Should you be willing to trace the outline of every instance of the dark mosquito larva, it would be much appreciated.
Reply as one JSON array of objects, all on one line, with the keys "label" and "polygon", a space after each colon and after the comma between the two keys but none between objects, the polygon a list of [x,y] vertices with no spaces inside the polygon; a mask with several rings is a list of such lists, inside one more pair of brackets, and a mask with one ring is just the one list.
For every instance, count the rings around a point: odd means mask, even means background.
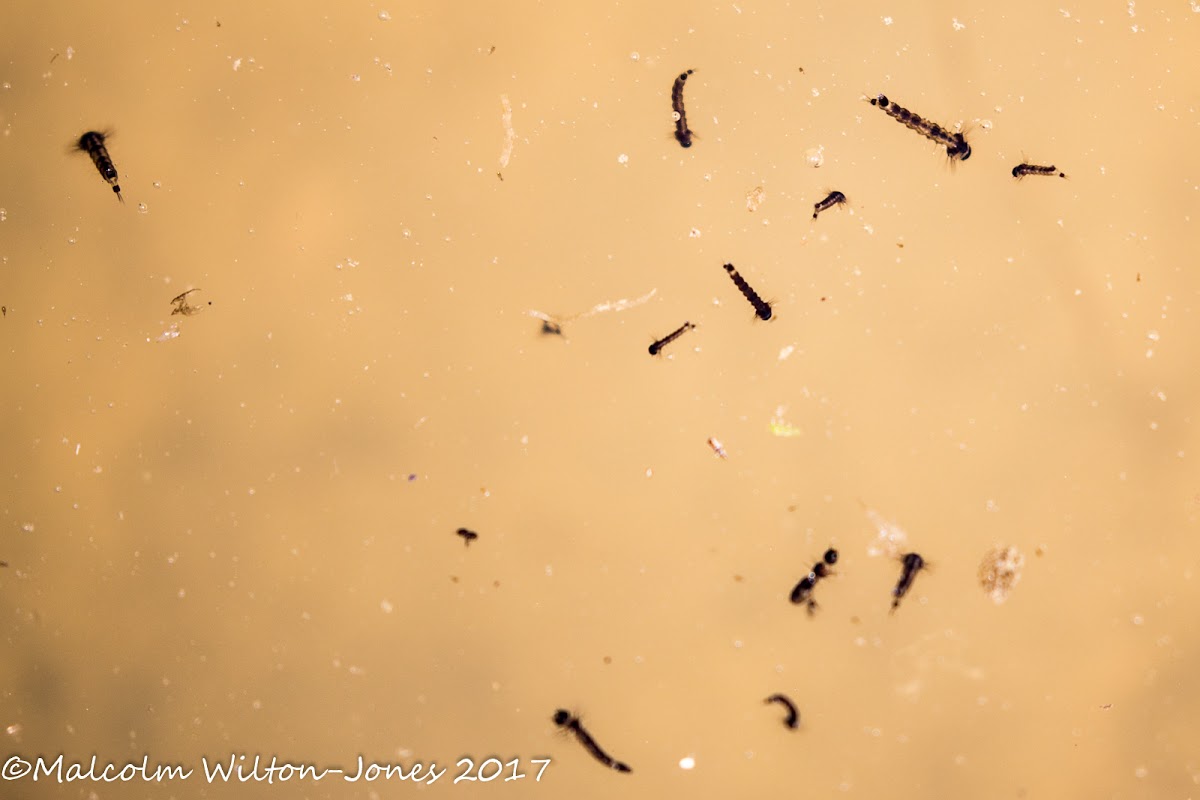
[{"label": "dark mosquito larva", "polygon": [[77,150],[88,153],[100,174],[112,187],[120,202],[124,202],[118,182],[118,173],[108,153],[106,146],[106,134],[90,130],[81,136],[76,145]]},{"label": "dark mosquito larva", "polygon": [[812,596],[816,583],[821,579],[831,574],[830,569],[838,560],[838,551],[831,547],[826,550],[821,561],[817,562],[809,573],[796,584],[790,596],[790,601],[794,604],[807,604],[807,610],[810,615],[814,614],[817,608],[817,604]]},{"label": "dark mosquito larva", "polygon": [[848,201],[843,193],[835,190],[830,192],[828,196],[814,205],[814,210],[813,219],[817,219],[819,213],[838,205],[844,205]]},{"label": "dark mosquito larva", "polygon": [[926,566],[924,559],[917,553],[909,553],[902,556],[902,574],[892,593],[894,597],[890,613],[895,611],[901,600],[910,589],[918,572]]},{"label": "dark mosquito larva", "polygon": [[693,70],[689,69],[685,72],[680,74],[673,84],[672,93],[672,108],[676,115],[676,126],[675,137],[684,149],[691,146],[693,133],[687,126],[683,94],[686,81],[689,75],[693,74]]},{"label": "dark mosquito larva", "polygon": [[1033,175],[1056,176],[1062,178],[1066,178],[1065,173],[1061,172],[1053,165],[1045,166],[1022,163],[1012,169],[1012,173],[1013,177],[1019,179],[1027,175]]},{"label": "dark mosquito larva", "polygon": [[478,534],[475,532],[465,528],[458,528],[455,534],[463,538],[464,542],[464,546],[469,546],[471,542],[478,538]]},{"label": "dark mosquito larva", "polygon": [[971,156],[971,148],[961,132],[952,133],[943,126],[925,119],[918,115],[889,100],[884,94],[868,99],[871,104],[878,107],[894,119],[916,132],[945,147],[948,155],[952,162],[958,160],[965,161]]},{"label": "dark mosquito larva", "polygon": [[799,713],[795,705],[789,698],[782,694],[773,694],[764,700],[764,704],[778,703],[784,706],[787,712],[787,717],[783,720],[783,724],[790,729],[796,729],[799,724]]},{"label": "dark mosquito larva", "polygon": [[567,731],[571,732],[581,744],[590,754],[607,767],[619,772],[629,773],[633,770],[625,763],[615,760],[603,750],[583,727],[578,718],[565,710],[558,709],[553,717],[554,723]]},{"label": "dark mosquito larva", "polygon": [[659,354],[663,348],[688,331],[696,327],[695,325],[689,322],[686,322],[677,329],[660,339],[651,344],[648,349],[650,355],[654,356]]},{"label": "dark mosquito larva", "polygon": [[726,263],[724,267],[735,285],[755,309],[757,317],[764,321],[772,319],[772,309],[770,304],[763,300],[745,280],[731,263]]}]

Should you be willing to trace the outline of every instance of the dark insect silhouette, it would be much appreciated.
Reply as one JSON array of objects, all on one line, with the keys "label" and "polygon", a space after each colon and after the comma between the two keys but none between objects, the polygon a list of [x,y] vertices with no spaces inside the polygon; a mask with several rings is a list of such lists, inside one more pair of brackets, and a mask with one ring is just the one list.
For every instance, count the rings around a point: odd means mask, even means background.
[{"label": "dark insect silhouette", "polygon": [[106,142],[108,134],[94,131],[89,131],[81,136],[76,145],[76,149],[87,153],[91,158],[96,168],[104,179],[111,185],[120,202],[124,202],[118,182],[118,173],[108,153]]},{"label": "dark insect silhouette", "polygon": [[614,759],[603,750],[583,727],[578,718],[566,710],[558,709],[553,717],[554,723],[573,735],[590,754],[604,765],[616,771],[628,773],[633,771],[628,765]]}]

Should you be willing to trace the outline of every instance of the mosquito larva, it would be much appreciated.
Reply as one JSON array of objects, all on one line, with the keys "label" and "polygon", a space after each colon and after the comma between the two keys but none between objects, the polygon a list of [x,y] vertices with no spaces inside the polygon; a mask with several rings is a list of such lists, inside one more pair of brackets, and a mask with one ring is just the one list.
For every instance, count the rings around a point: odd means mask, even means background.
[{"label": "mosquito larva", "polygon": [[947,154],[951,161],[966,160],[971,156],[971,148],[961,131],[952,133],[945,127],[926,119],[891,101],[885,95],[881,94],[869,99],[870,104],[878,107],[894,119],[916,132],[937,143],[946,147]]},{"label": "mosquito larva", "polygon": [[672,342],[688,331],[696,327],[693,323],[685,322],[680,327],[653,343],[648,348],[650,355],[654,356],[659,354],[664,347]]},{"label": "mosquito larva", "polygon": [[88,153],[97,169],[105,180],[111,185],[119,200],[123,203],[123,199],[118,181],[118,173],[108,153],[106,145],[106,134],[90,130],[81,136],[76,145],[77,150]]},{"label": "mosquito larva", "polygon": [[672,107],[676,117],[676,126],[675,137],[684,148],[691,147],[693,134],[687,126],[683,94],[686,81],[689,75],[693,74],[693,69],[688,70],[680,74],[673,84],[672,93]]},{"label": "mosquito larva", "polygon": [[1012,169],[1012,174],[1014,178],[1019,179],[1027,175],[1033,175],[1056,176],[1062,178],[1066,178],[1065,173],[1061,172],[1053,165],[1046,166],[1023,163],[1016,166]]},{"label": "mosquito larva", "polygon": [[821,212],[838,205],[843,205],[847,203],[847,199],[843,193],[835,190],[830,192],[825,198],[814,205],[814,210],[813,219],[815,220]]},{"label": "mosquito larva", "polygon": [[726,263],[724,267],[735,285],[755,309],[757,317],[765,321],[772,318],[772,309],[770,304],[763,300],[745,280],[731,263]]}]

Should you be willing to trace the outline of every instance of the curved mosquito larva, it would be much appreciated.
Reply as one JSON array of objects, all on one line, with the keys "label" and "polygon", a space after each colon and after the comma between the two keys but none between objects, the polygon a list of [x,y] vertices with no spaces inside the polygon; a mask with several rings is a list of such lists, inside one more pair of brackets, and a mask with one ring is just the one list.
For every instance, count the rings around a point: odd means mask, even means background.
[{"label": "curved mosquito larva", "polygon": [[783,720],[783,724],[790,729],[796,729],[799,724],[799,713],[795,705],[789,698],[782,694],[777,693],[770,696],[764,700],[764,704],[778,703],[784,706],[787,712],[787,717]]},{"label": "curved mosquito larva", "polygon": [[881,94],[868,100],[872,105],[878,107],[894,119],[914,131],[946,148],[947,156],[953,161],[965,161],[971,156],[971,148],[964,135],[960,132],[952,133],[943,126],[925,119],[888,99],[885,95]]},{"label": "curved mosquito larva", "polygon": [[687,321],[677,329],[651,344],[648,349],[651,356],[655,356],[659,354],[663,348],[688,331],[696,327],[694,324]]},{"label": "curved mosquito larva", "polygon": [[680,74],[673,84],[672,93],[672,107],[676,117],[676,130],[674,135],[683,148],[691,147],[693,133],[687,126],[683,95],[686,81],[689,75],[693,74],[694,70],[690,69]]},{"label": "curved mosquito larva", "polygon": [[822,212],[834,206],[847,204],[847,199],[843,193],[835,190],[830,192],[827,197],[815,204],[814,209],[813,219],[817,219],[818,215]]},{"label": "curved mosquito larva", "polygon": [[759,319],[766,321],[771,319],[773,312],[770,304],[763,300],[745,280],[731,263],[726,263],[724,268],[735,285],[755,309],[756,314]]},{"label": "curved mosquito larva", "polygon": [[1065,173],[1061,172],[1053,165],[1046,166],[1022,163],[1012,169],[1012,174],[1014,178],[1019,179],[1027,175],[1033,175],[1056,176],[1062,178],[1066,178]]},{"label": "curved mosquito larva", "polygon": [[88,153],[100,174],[112,187],[120,202],[124,202],[118,182],[118,173],[108,153],[106,146],[106,134],[90,130],[81,136],[76,145],[77,150]]}]

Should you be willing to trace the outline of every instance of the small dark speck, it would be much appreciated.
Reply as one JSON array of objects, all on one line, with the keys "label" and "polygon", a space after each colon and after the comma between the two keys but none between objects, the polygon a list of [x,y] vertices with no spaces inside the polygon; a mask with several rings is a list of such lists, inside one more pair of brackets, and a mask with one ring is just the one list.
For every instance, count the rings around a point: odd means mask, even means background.
[{"label": "small dark speck", "polygon": [[799,73],[803,74],[804,72],[804,68],[802,67],[798,67],[798,69]]},{"label": "small dark speck", "polygon": [[827,299],[827,297],[823,296],[820,298],[820,302],[825,302]]},{"label": "small dark speck", "polygon": [[456,532],[457,535],[463,538],[465,546],[469,546],[471,542],[477,539],[479,535],[475,532],[464,528],[459,528]]},{"label": "small dark speck", "polygon": [[415,474],[409,474],[408,477],[408,481],[411,482],[416,481],[418,476],[414,473]]},{"label": "small dark speck", "polygon": [[897,245],[898,248],[903,249],[905,245],[901,242],[898,242]]},{"label": "small dark speck", "polygon": [[1100,708],[1104,710],[1108,710],[1112,708],[1113,704],[1109,703],[1100,706]]},{"label": "small dark speck", "polygon": [[459,580],[458,576],[452,575],[450,577],[451,582],[456,584],[460,581]]},{"label": "small dark speck", "polygon": [[611,664],[612,660],[611,656],[604,656],[602,661],[606,664]]},{"label": "small dark speck", "polygon": [[492,45],[488,51],[488,55],[490,55],[494,53],[496,49],[496,45]]},{"label": "small dark speck", "polygon": [[0,561],[0,568],[6,568],[9,566],[8,562],[4,561]]},{"label": "small dark speck", "polygon": [[494,580],[493,583],[493,587],[498,589],[499,587],[500,589],[500,581],[498,580]]},{"label": "small dark speck", "polygon": [[733,576],[733,580],[740,583],[744,580],[743,576],[736,574]]},{"label": "small dark speck", "polygon": [[502,172],[496,172],[498,179],[503,182],[504,178],[503,177]]}]

